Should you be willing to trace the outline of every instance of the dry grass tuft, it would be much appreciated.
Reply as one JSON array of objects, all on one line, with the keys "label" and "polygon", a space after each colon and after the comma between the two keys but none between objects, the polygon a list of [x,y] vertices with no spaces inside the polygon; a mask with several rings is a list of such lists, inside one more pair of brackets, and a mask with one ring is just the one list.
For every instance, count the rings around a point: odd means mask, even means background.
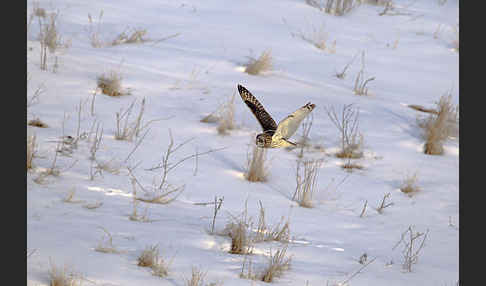
[{"label": "dry grass tuft", "polygon": [[104,73],[97,78],[97,86],[101,89],[102,93],[111,96],[117,96],[126,95],[130,93],[122,90],[122,84],[121,86],[122,76],[116,71],[112,70],[107,74]]},{"label": "dry grass tuft", "polygon": [[442,96],[437,104],[437,114],[432,114],[427,118],[418,120],[418,124],[424,131],[423,135],[425,139],[424,153],[431,155],[439,155],[443,154],[443,142],[450,137],[455,136],[457,132],[458,110],[451,102],[451,94]]},{"label": "dry grass tuft", "polygon": [[311,6],[327,13],[338,16],[342,16],[349,12],[358,5],[362,1],[358,0],[306,0],[306,3]]},{"label": "dry grass tuft", "polygon": [[420,191],[420,189],[417,185],[417,173],[413,173],[411,176],[410,174],[405,177],[401,185],[400,189],[401,191],[409,196],[413,196],[416,193]]},{"label": "dry grass tuft", "polygon": [[[247,256],[245,255],[242,265],[241,271],[240,272],[239,277],[243,279],[258,280],[258,273],[255,273],[254,269],[252,265],[252,260],[250,259],[247,264]],[[245,271],[245,266],[246,268],[246,274]]]},{"label": "dry grass tuft", "polygon": [[32,4],[32,12],[29,17],[27,24],[27,34],[29,35],[30,30],[30,26],[35,17],[42,18],[46,18],[47,14],[45,9],[40,7],[40,6],[38,1],[34,1]]},{"label": "dry grass tuft", "polygon": [[218,134],[222,135],[226,135],[228,134],[228,130],[232,130],[236,128],[236,125],[234,119],[235,108],[234,105],[235,93],[227,103],[223,104],[220,110],[219,114],[220,114],[218,122],[219,123],[217,128]]},{"label": "dry grass tuft", "polygon": [[354,169],[357,169],[362,170],[364,167],[363,166],[356,163],[346,162],[345,164],[341,166],[342,168],[346,170],[351,171]]},{"label": "dry grass tuft", "polygon": [[148,246],[140,255],[137,259],[137,265],[143,267],[151,267],[157,264],[157,263],[159,259],[159,254],[158,245],[154,245],[152,246]]},{"label": "dry grass tuft", "polygon": [[47,24],[43,25],[43,29],[41,32],[40,38],[41,40],[41,44],[42,44],[46,45],[49,50],[50,53],[54,53],[57,48],[57,47],[61,46],[60,38],[58,32],[56,25],[57,22],[56,22],[58,14],[56,13],[52,13],[50,14],[49,15],[49,21]]},{"label": "dry grass tuft", "polygon": [[251,217],[248,217],[247,210],[247,202],[245,202],[245,208],[243,212],[238,216],[231,216],[230,220],[225,227],[223,232],[227,234],[231,239],[231,248],[228,253],[237,254],[251,254],[253,250],[253,240],[251,234],[251,230],[252,226]]},{"label": "dry grass tuft", "polygon": [[360,0],[360,2],[367,4],[375,5],[380,6],[391,5],[393,1],[391,0]]},{"label": "dry grass tuft", "polygon": [[88,20],[89,22],[88,31],[92,47],[96,48],[109,47],[125,44],[132,44],[150,42],[158,43],[178,36],[181,34],[177,33],[161,38],[157,39],[151,39],[145,38],[148,30],[141,28],[128,28],[117,36],[112,41],[108,40],[104,40],[100,38],[101,27],[101,23],[104,12],[105,11],[101,10],[99,15],[95,26],[93,18],[88,12]]},{"label": "dry grass tuft", "polygon": [[267,181],[268,173],[266,158],[266,148],[260,148],[255,145],[253,147],[252,157],[250,158],[249,154],[247,154],[247,166],[245,176],[246,179],[251,182],[263,182]]},{"label": "dry grass tuft", "polygon": [[74,186],[73,188],[69,190],[67,194],[62,200],[63,202],[68,203],[81,203],[85,201],[81,200],[76,200],[74,199],[75,191],[76,193]]},{"label": "dry grass tuft", "polygon": [[231,248],[229,253],[234,254],[248,254],[252,253],[253,249],[253,243],[249,229],[249,223],[243,220],[238,220],[240,221],[231,222],[225,227],[228,229],[231,240]]},{"label": "dry grass tuft", "polygon": [[32,162],[36,152],[36,135],[32,135],[27,137],[27,161],[27,170],[31,169],[33,166]]},{"label": "dry grass tuft", "polygon": [[290,229],[288,219],[284,224],[284,220],[283,216],[279,223],[273,226],[268,226],[265,221],[265,211],[261,202],[260,203],[260,212],[258,220],[258,224],[256,228],[254,227],[253,218],[248,216],[247,211],[247,202],[245,202],[245,208],[243,212],[237,216],[230,215],[230,219],[223,230],[218,234],[231,237],[231,247],[228,253],[237,254],[244,254],[242,255],[252,254],[255,243],[262,242],[277,241],[287,243],[290,239]]},{"label": "dry grass tuft", "polygon": [[[39,28],[40,26],[39,40],[41,45],[40,60],[40,66],[41,70],[47,70],[47,50],[51,55],[59,48],[69,48],[71,44],[71,40],[64,41],[58,31],[57,24],[58,12],[47,13],[45,17],[39,17]],[[57,56],[55,59],[54,70],[58,67]]]},{"label": "dry grass tuft", "polygon": [[132,190],[133,196],[133,209],[132,213],[129,217],[130,220],[135,221],[145,222],[149,222],[153,221],[149,219],[148,216],[147,211],[148,213],[148,207],[146,208],[144,214],[139,216],[138,211],[138,204],[140,203],[138,199],[137,200],[136,189],[136,182],[134,178],[131,178],[132,185],[133,191]]},{"label": "dry grass tuft", "polygon": [[151,266],[152,271],[152,275],[163,278],[163,277],[167,277],[169,273],[168,270],[168,266],[164,260],[160,260],[157,264],[152,267]]},{"label": "dry grass tuft", "polygon": [[324,12],[334,15],[338,16],[342,16],[350,12],[362,1],[356,0],[326,0],[326,5],[324,8]]},{"label": "dry grass tuft", "polygon": [[251,75],[258,75],[264,72],[271,70],[273,66],[273,59],[271,54],[271,50],[267,50],[263,52],[262,53],[257,60],[251,56],[249,61],[246,65],[245,72]]},{"label": "dry grass tuft", "polygon": [[50,263],[50,268],[48,272],[50,283],[49,281],[49,286],[80,286],[82,285],[80,279],[82,277],[76,277],[78,276],[71,271],[70,271],[67,266],[65,266],[61,269],[56,266],[51,260]]},{"label": "dry grass tuft", "polygon": [[30,126],[42,128],[46,128],[49,126],[45,123],[43,122],[38,118],[37,118],[30,120],[28,123],[29,127]]},{"label": "dry grass tuft", "polygon": [[120,34],[112,41],[111,45],[114,46],[123,44],[142,43],[149,41],[151,40],[144,38],[147,33],[146,29],[139,28],[135,28],[130,31],[125,31]]},{"label": "dry grass tuft", "polygon": [[341,142],[341,151],[335,155],[339,158],[344,158],[355,159],[363,157],[363,152],[361,151],[364,139],[364,137],[358,132],[359,122],[359,109],[352,108],[352,104],[344,105],[340,117],[336,112],[333,107],[329,108],[326,108],[326,111],[333,124],[334,124],[339,131],[341,136],[340,140]]},{"label": "dry grass tuft", "polygon": [[104,234],[101,240],[97,246],[96,245],[95,251],[105,253],[114,253],[116,254],[121,253],[119,250],[114,247],[111,234],[104,228],[102,227],[98,227],[103,230]]},{"label": "dry grass tuft", "polygon": [[203,272],[199,269],[196,267],[192,267],[192,270],[191,279],[186,280],[186,286],[204,286],[204,279],[207,273],[208,272]]},{"label": "dry grass tuft", "polygon": [[40,6],[38,2],[33,2],[33,14],[31,14],[37,17],[42,18],[48,17],[45,9],[41,7]]},{"label": "dry grass tuft", "polygon": [[170,262],[168,264],[164,259],[159,256],[159,251],[157,245],[153,245],[147,247],[140,255],[137,259],[137,265],[141,267],[149,267],[152,271],[152,275],[160,277],[167,277],[169,273],[168,268],[169,270]]},{"label": "dry grass tuft", "polygon": [[328,42],[329,38],[323,23],[319,28],[312,26],[310,32],[308,33],[301,31],[296,33],[292,33],[291,32],[292,36],[300,38],[305,41],[311,44],[315,47],[323,51],[327,51],[332,54],[336,52],[336,39],[331,43]]},{"label": "dry grass tuft", "polygon": [[286,269],[287,271],[290,267],[291,258],[286,256],[286,252],[289,245],[285,245],[283,248],[278,250],[272,255],[271,250],[270,253],[269,262],[268,266],[264,270],[261,279],[261,281],[269,283],[273,282],[274,278],[281,276]]},{"label": "dry grass tuft", "polygon": [[[341,151],[336,154],[336,157],[341,158],[354,159],[358,159],[363,157],[363,156],[362,152],[353,152],[353,151],[358,149],[361,148],[362,143],[361,139],[359,142],[354,145],[352,145],[352,148],[346,149]],[[359,137],[360,139],[363,137]]]},{"label": "dry grass tuft", "polygon": [[265,219],[265,211],[263,206],[260,201],[260,211],[259,215],[258,224],[255,237],[253,239],[254,242],[270,241],[274,241],[287,242],[290,240],[290,236],[289,221],[287,220],[281,228],[281,225],[284,219],[282,218],[281,222],[276,225],[272,227],[267,226]]},{"label": "dry grass tuft", "polygon": [[216,113],[216,111],[213,112],[206,116],[201,119],[200,122],[207,123],[216,123],[220,121],[220,115],[219,117]]},{"label": "dry grass tuft", "polygon": [[[301,160],[297,160],[296,177],[296,189],[293,196],[292,200],[296,201],[301,207],[311,208],[313,207],[312,198],[314,194],[318,191],[316,184],[318,173],[323,162],[323,160],[313,160],[315,159],[302,162]],[[301,172],[302,164],[304,168],[303,173]]]},{"label": "dry grass tuft", "polygon": [[136,118],[133,122],[129,122],[130,117],[136,100],[133,101],[128,108],[124,111],[116,112],[116,123],[115,140],[124,140],[131,141],[135,138],[140,136],[141,132],[147,128],[154,120],[149,121],[143,125],[143,117],[145,109],[145,97],[140,104],[140,110]]}]

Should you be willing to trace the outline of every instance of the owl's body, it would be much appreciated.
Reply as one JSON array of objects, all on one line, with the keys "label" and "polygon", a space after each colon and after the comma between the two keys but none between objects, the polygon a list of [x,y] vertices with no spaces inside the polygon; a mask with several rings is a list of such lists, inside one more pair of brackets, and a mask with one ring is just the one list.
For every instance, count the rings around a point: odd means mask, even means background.
[{"label": "owl's body", "polygon": [[256,145],[263,148],[278,148],[290,146],[296,146],[296,144],[287,140],[281,139],[274,137],[275,131],[267,131],[262,133],[261,133],[256,136]]},{"label": "owl's body", "polygon": [[238,90],[242,99],[256,117],[263,129],[263,133],[258,134],[256,137],[256,146],[264,148],[278,148],[292,146],[296,146],[297,144],[289,141],[288,139],[295,133],[303,119],[315,108],[315,104],[308,103],[291,114],[284,119],[277,125],[273,119],[265,110],[261,104],[247,89],[240,85],[238,85]]}]

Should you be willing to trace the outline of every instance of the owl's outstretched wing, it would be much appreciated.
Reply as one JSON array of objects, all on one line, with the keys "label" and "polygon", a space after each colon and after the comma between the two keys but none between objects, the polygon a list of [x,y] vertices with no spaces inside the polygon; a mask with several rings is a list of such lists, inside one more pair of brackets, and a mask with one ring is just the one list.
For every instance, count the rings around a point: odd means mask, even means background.
[{"label": "owl's outstretched wing", "polygon": [[277,138],[282,138],[286,140],[290,138],[297,130],[300,124],[305,117],[315,108],[315,104],[312,104],[309,102],[291,114],[281,121],[279,123],[276,131],[274,137]]},{"label": "owl's outstretched wing", "polygon": [[273,130],[277,130],[277,125],[274,120],[266,111],[262,105],[247,89],[242,86],[238,84],[238,90],[241,97],[244,102],[250,109],[256,118],[259,122],[263,130],[264,131]]}]

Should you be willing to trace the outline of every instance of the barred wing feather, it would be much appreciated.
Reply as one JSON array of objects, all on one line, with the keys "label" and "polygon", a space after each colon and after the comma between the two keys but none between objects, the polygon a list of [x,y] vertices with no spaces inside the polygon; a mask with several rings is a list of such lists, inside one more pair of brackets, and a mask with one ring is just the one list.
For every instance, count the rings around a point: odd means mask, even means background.
[{"label": "barred wing feather", "polygon": [[281,121],[279,123],[276,131],[274,137],[277,138],[289,139],[297,130],[303,119],[315,108],[315,104],[312,104],[309,102],[291,114]]}]

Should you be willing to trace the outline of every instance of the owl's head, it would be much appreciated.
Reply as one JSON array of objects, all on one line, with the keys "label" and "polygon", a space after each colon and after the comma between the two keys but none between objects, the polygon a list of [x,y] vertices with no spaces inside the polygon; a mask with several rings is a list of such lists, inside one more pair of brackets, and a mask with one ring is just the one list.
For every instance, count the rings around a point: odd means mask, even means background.
[{"label": "owl's head", "polygon": [[256,136],[256,145],[259,147],[264,148],[265,146],[265,134],[261,133]]}]

